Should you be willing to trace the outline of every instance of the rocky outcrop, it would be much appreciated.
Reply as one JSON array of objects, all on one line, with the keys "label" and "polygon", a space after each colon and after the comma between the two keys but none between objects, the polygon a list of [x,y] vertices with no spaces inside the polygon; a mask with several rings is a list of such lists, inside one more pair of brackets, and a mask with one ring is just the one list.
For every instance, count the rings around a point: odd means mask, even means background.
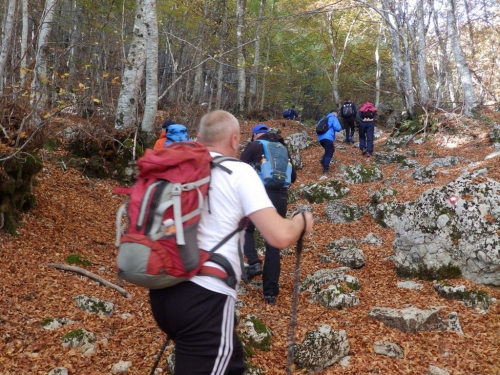
[{"label": "rocky outcrop", "polygon": [[500,285],[500,241],[499,237],[500,223],[500,183],[493,180],[474,183],[471,176],[462,176],[456,180],[441,188],[433,188],[423,193],[416,201],[404,204],[404,212],[395,210],[391,213],[397,215],[398,219],[393,221],[396,236],[394,243],[396,269],[400,276],[415,276],[436,279],[462,275],[471,280],[481,284]]},{"label": "rocky outcrop", "polygon": [[463,332],[457,314],[453,312],[448,315],[448,320],[444,320],[438,315],[442,307],[433,307],[429,309],[419,309],[413,306],[401,309],[397,309],[384,307],[375,307],[370,311],[369,316],[383,322],[386,325],[399,330],[403,332],[416,333],[420,331],[454,331],[463,335]]}]

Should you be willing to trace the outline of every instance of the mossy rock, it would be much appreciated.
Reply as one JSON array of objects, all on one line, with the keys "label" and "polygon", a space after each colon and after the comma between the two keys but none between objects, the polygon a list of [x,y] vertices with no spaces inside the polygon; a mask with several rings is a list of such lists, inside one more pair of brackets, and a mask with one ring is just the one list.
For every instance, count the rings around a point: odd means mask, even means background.
[{"label": "mossy rock", "polygon": [[325,183],[316,183],[308,185],[301,189],[300,193],[301,197],[308,201],[310,203],[320,203],[334,199],[339,199],[343,197],[349,193],[349,189],[345,185],[340,182],[336,180],[330,180]]},{"label": "mossy rock", "polygon": [[407,278],[417,278],[417,279],[430,281],[435,280],[454,279],[458,279],[462,277],[462,273],[459,267],[451,264],[437,268],[432,268],[422,265],[417,268],[396,267],[396,272],[398,277]]},{"label": "mossy rock", "polygon": [[375,164],[363,164],[356,166],[349,166],[345,169],[344,173],[345,181],[349,184],[367,183],[379,180],[383,178],[382,170]]}]

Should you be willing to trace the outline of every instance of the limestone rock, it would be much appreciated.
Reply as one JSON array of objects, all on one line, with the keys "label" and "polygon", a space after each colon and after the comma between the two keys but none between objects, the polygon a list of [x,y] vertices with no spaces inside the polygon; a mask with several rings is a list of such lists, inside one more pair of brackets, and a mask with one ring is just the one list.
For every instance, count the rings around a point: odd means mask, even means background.
[{"label": "limestone rock", "polygon": [[345,330],[338,331],[334,331],[329,325],[323,324],[316,330],[308,332],[303,342],[294,346],[294,361],[300,368],[304,368],[310,372],[318,372],[334,364],[344,357],[348,355],[350,348]]}]

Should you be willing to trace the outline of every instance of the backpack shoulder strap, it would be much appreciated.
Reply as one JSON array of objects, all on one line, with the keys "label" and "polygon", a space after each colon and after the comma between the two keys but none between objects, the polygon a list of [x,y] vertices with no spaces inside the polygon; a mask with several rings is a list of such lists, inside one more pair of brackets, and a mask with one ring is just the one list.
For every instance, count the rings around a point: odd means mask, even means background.
[{"label": "backpack shoulder strap", "polygon": [[232,175],[232,171],[228,168],[222,165],[223,162],[228,160],[241,162],[242,161],[238,159],[233,157],[222,155],[216,155],[211,162],[211,167],[214,168],[216,167],[221,169],[225,171],[227,173]]},{"label": "backpack shoulder strap", "polygon": [[262,140],[258,139],[257,142],[261,143],[263,147],[264,155],[267,160],[270,160],[269,152],[268,147],[268,145],[270,141],[266,140]]}]

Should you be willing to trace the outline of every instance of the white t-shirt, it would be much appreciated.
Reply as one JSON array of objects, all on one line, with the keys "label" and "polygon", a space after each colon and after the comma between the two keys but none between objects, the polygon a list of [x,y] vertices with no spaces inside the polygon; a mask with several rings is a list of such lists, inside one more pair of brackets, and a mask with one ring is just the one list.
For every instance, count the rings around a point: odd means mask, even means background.
[{"label": "white t-shirt", "polygon": [[[237,228],[241,219],[257,211],[270,207],[274,207],[267,194],[260,178],[251,166],[243,162],[228,160],[221,164],[233,172],[230,174],[218,167],[212,168],[210,186],[208,196],[204,203],[204,207],[199,224],[198,233],[198,245],[201,249],[210,250],[216,246],[221,240]],[[235,235],[216,251],[227,259],[235,272],[238,282],[241,280],[241,267],[239,251],[243,251],[244,237],[245,230]],[[219,279],[208,276],[194,276],[191,281],[207,289],[220,293],[232,296],[236,299],[236,291]],[[212,151],[211,156],[221,155]],[[211,266],[219,267],[213,263],[207,262]],[[240,242],[240,248],[237,247]]]}]

